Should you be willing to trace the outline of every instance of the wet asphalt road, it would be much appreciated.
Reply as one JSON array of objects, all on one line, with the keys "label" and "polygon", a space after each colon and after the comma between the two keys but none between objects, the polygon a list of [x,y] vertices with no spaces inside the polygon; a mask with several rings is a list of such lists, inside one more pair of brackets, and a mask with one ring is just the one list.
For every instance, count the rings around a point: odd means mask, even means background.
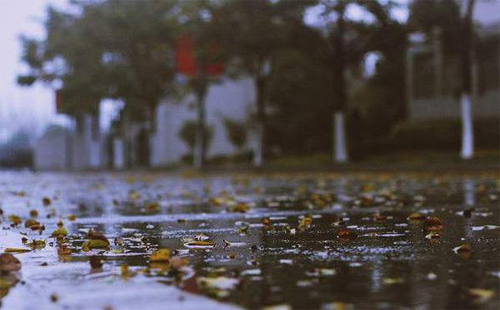
[{"label": "wet asphalt road", "polygon": [[[34,174],[27,172],[0,172],[0,203],[3,213],[0,249],[28,249],[20,240],[45,240],[45,247],[14,255],[24,264],[20,272],[0,276],[3,309],[135,309],[146,306],[150,309],[203,309],[240,308],[259,309],[270,306],[280,306],[284,309],[499,309],[500,256],[499,179],[496,173],[464,174],[327,174],[213,175],[209,176],[149,174]],[[102,233],[110,242],[109,250],[81,251],[89,229]],[[184,259],[182,268],[151,264],[151,253],[160,248],[170,249],[172,257]],[[50,236],[60,220],[69,233],[63,244],[72,251],[69,255],[58,255],[58,242]],[[424,230],[424,220],[409,221],[408,216],[418,212],[423,218],[436,217],[443,223],[439,230]],[[42,232],[25,228],[24,222],[31,217],[46,227]],[[92,255],[103,261],[102,268],[91,268],[89,261]],[[21,223],[13,226],[11,214],[19,216]],[[348,232],[349,238],[338,238],[344,232]],[[467,244],[471,251],[458,248]],[[122,273],[125,264],[130,273]]]}]

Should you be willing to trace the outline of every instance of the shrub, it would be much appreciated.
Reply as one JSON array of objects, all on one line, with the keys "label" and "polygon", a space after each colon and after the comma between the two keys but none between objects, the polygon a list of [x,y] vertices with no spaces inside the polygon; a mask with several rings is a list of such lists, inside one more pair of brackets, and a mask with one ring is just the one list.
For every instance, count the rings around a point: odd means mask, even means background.
[{"label": "shrub", "polygon": [[[189,120],[184,123],[180,129],[178,134],[181,139],[185,142],[189,149],[189,155],[192,157],[194,153],[194,150],[196,143],[197,122]],[[213,128],[205,125],[204,132],[205,146],[206,150],[208,150],[212,140],[214,131]]]}]

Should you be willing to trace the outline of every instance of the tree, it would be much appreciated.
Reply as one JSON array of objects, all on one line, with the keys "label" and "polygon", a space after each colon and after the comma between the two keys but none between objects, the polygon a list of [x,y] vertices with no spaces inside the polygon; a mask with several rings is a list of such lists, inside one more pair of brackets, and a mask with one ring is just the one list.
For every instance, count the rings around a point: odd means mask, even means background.
[{"label": "tree", "polygon": [[276,52],[273,61],[273,69],[268,78],[267,104],[273,112],[268,114],[268,145],[286,154],[310,154],[314,152],[328,152],[331,142],[330,129],[331,125],[332,105],[331,91],[332,79],[331,69],[324,65],[328,50],[323,39],[318,31],[304,25],[297,25],[289,42],[290,47]]},{"label": "tree", "polygon": [[[49,17],[46,23],[47,37],[43,40],[23,39],[24,49],[23,59],[31,68],[29,74],[18,79],[21,84],[30,85],[38,80],[51,83],[57,80],[62,84],[61,94],[64,102],[64,109],[68,114],[97,113],[100,100],[104,98],[122,99],[125,103],[124,110],[121,114],[121,132],[124,143],[124,158],[130,158],[128,148],[128,129],[131,121],[144,123],[152,134],[155,130],[155,111],[158,104],[166,97],[176,93],[174,62],[174,47],[178,21],[175,11],[177,0],[147,1],[109,0],[96,2],[78,1],[71,2],[78,8],[79,13],[63,13],[49,7]],[[143,143],[144,147],[150,143]]]},{"label": "tree", "polygon": [[348,88],[346,76],[348,68],[357,66],[366,52],[366,37],[361,30],[365,30],[366,25],[350,21],[346,17],[346,13],[348,6],[353,4],[370,6],[372,1],[340,0],[324,0],[320,2],[323,10],[323,15],[327,21],[324,38],[328,50],[325,64],[331,69],[332,81],[332,87],[331,102],[333,113],[332,117],[333,133],[333,145],[334,161],[339,162],[346,162],[348,158],[345,124],[345,116],[348,106]]},{"label": "tree", "polygon": [[229,65],[234,71],[252,78],[255,89],[255,102],[256,112],[253,122],[254,130],[258,146],[254,156],[254,166],[261,167],[267,154],[268,136],[268,116],[266,111],[268,91],[268,82],[274,56],[279,50],[285,47],[295,24],[302,24],[304,8],[315,3],[306,1],[285,1],[256,0],[252,1],[226,1],[216,12],[215,22],[218,26],[221,42],[230,60]]},{"label": "tree", "polygon": [[[175,40],[178,29],[176,10],[177,0],[148,1],[109,0],[102,2],[82,2],[81,6],[85,8],[86,14],[92,22],[88,25],[92,30],[90,40],[96,45],[101,47],[104,51],[103,60],[109,73],[107,83],[110,89],[110,97],[123,100],[125,104],[124,110],[121,116],[122,127],[121,132],[125,147],[129,145],[127,130],[131,121],[144,123],[151,134],[156,131],[155,113],[158,105],[163,99],[176,93],[174,60]],[[130,159],[130,150],[124,147],[125,157]],[[147,147],[150,143],[142,143]]]},{"label": "tree", "polygon": [[179,38],[185,41],[187,52],[193,54],[194,61],[195,73],[189,76],[188,85],[196,96],[197,116],[196,142],[194,148],[194,166],[198,169],[202,169],[205,163],[208,144],[204,132],[206,125],[206,104],[205,100],[210,84],[217,80],[217,75],[211,75],[210,68],[216,64],[220,51],[217,45],[217,31],[213,24],[214,11],[219,4],[219,1],[213,0],[205,0],[201,1],[184,1],[179,3],[179,17],[182,21],[180,30],[182,37]]},{"label": "tree", "polygon": [[452,56],[459,56],[461,72],[461,84],[457,91],[461,107],[462,139],[461,158],[468,159],[473,157],[474,149],[473,120],[471,102],[471,62],[473,51],[473,40],[474,36],[473,27],[473,11],[475,4],[475,0],[466,0],[462,1],[463,7],[463,17],[460,13],[460,7],[455,0],[445,0],[437,2],[420,0],[414,2],[411,7],[409,25],[415,29],[423,30],[428,36],[435,28],[440,29],[445,53]]},{"label": "tree", "polygon": [[363,34],[365,45],[364,51],[365,55],[377,55],[373,76],[365,77],[364,85],[357,91],[353,92],[353,101],[358,103],[364,122],[362,126],[356,125],[363,128],[362,137],[371,139],[388,135],[393,127],[406,116],[405,65],[406,57],[408,28],[406,24],[398,21],[391,16],[392,3],[384,5],[374,1],[366,1],[363,5],[364,10],[375,18],[374,22],[359,29]]},{"label": "tree", "polygon": [[105,75],[100,61],[103,51],[94,46],[90,48],[83,38],[89,34],[85,19],[48,7],[48,18],[45,24],[48,36],[43,40],[38,40],[26,37],[22,37],[23,50],[22,59],[29,67],[28,74],[18,76],[18,84],[25,86],[29,86],[38,81],[42,82],[54,89],[60,88],[63,106],[59,107],[64,113],[76,117],[85,113],[97,114],[98,110],[98,103],[106,94]]}]

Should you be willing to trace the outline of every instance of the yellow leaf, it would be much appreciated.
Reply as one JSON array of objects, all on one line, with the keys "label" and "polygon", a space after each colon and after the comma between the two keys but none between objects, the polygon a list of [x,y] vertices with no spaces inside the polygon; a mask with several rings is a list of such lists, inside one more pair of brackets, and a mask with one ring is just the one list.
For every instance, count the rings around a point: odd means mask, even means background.
[{"label": "yellow leaf", "polygon": [[495,292],[492,290],[477,288],[473,288],[468,291],[471,296],[475,298],[478,303],[483,303],[489,300],[494,296]]},{"label": "yellow leaf", "polygon": [[52,232],[51,237],[64,237],[68,235],[67,230],[63,227],[59,227]]},{"label": "yellow leaf", "polygon": [[84,251],[88,251],[92,249],[108,249],[109,247],[109,243],[106,242],[106,241],[98,239],[92,239],[85,241],[82,245],[82,250]]},{"label": "yellow leaf", "polygon": [[31,251],[30,249],[22,248],[7,248],[3,251],[6,253],[26,253]]},{"label": "yellow leaf", "polygon": [[151,262],[161,262],[166,263],[170,262],[170,250],[168,249],[159,249],[151,254],[150,259]]}]

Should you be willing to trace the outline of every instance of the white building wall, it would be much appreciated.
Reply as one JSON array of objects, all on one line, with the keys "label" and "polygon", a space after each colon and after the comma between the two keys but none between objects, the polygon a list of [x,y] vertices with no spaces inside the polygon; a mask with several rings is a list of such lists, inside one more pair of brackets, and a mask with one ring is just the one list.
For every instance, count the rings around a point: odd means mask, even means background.
[{"label": "white building wall", "polygon": [[[208,157],[212,157],[216,155],[230,155],[234,153],[235,149],[227,138],[226,131],[223,122],[224,117],[242,121],[246,120],[248,116],[254,110],[254,87],[251,79],[245,78],[236,81],[225,79],[220,83],[211,85],[208,91],[206,102],[206,109],[207,125],[214,127],[214,135],[208,151]],[[157,109],[156,117],[157,131],[152,137],[151,142],[151,166],[161,166],[179,161],[182,157],[188,153],[188,149],[186,145],[178,135],[180,129],[186,120],[191,120],[196,121],[195,96],[190,94],[179,103],[167,101],[161,104]]]},{"label": "white building wall", "polygon": [[78,132],[75,127],[67,131],[51,131],[47,132],[37,141],[34,149],[35,159],[34,164],[36,169],[45,170],[76,170],[97,169],[104,168],[107,161],[107,156],[106,139],[104,135],[94,138],[92,134],[92,117],[86,114],[83,118],[82,131]]},{"label": "white building wall", "polygon": [[46,132],[37,142],[34,147],[34,165],[37,170],[63,170],[67,169],[69,164],[67,156],[69,137],[66,131],[58,130],[59,131]]},{"label": "white building wall", "polygon": [[72,168],[75,170],[98,169],[103,167],[105,160],[105,155],[103,154],[106,142],[101,135],[94,139],[92,132],[92,116],[88,115],[84,115],[82,120],[83,124],[82,132],[75,130],[72,136],[72,157]]}]

